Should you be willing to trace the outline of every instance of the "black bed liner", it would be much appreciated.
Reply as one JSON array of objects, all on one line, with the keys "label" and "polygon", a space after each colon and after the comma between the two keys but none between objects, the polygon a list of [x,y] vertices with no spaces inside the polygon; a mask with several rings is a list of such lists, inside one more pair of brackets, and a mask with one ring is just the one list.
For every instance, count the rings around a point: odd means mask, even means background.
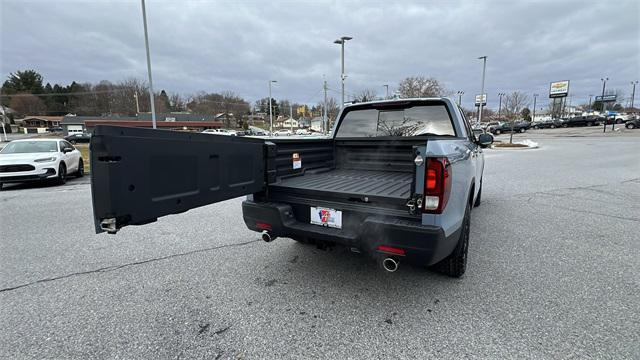
[{"label": "black bed liner", "polygon": [[366,196],[380,198],[387,198],[391,200],[405,200],[410,197],[413,178],[413,173],[393,171],[367,170],[333,169],[325,172],[311,173],[282,179],[276,183],[269,186],[276,191],[281,190],[294,193],[299,192],[310,193],[319,192],[358,197]]}]

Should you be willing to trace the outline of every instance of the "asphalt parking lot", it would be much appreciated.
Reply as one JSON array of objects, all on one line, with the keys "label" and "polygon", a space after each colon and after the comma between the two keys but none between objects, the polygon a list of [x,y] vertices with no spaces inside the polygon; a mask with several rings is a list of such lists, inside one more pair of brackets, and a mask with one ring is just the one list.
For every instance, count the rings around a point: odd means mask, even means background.
[{"label": "asphalt parking lot", "polygon": [[[244,228],[239,198],[172,216],[142,227],[127,227],[115,236],[93,234],[90,188],[86,177],[61,186],[11,186],[0,194],[0,358],[461,358],[640,358],[640,130],[601,135],[594,128],[532,131],[513,137],[534,139],[542,147],[531,150],[487,150],[482,206],[472,212],[468,273],[458,281],[423,269],[401,265],[397,273],[385,274],[369,259],[338,248],[327,252],[283,238],[268,244],[259,240],[259,235]],[[508,141],[508,134],[497,138]]]}]

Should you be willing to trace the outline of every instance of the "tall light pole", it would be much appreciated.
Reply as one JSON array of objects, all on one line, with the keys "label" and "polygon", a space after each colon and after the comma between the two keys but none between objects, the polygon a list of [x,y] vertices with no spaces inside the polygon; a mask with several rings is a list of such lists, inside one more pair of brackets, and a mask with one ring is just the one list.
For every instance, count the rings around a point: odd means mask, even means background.
[{"label": "tall light pole", "polygon": [[385,87],[386,91],[385,100],[389,98],[389,86],[388,84],[384,84],[383,87]]},{"label": "tall light pole", "polygon": [[591,93],[589,96],[589,109],[587,110],[591,111],[592,98],[593,96]]},{"label": "tall light pole", "polygon": [[457,94],[459,99],[458,100],[458,106],[461,107],[461,98],[464,93],[464,91],[457,91],[457,93],[455,94]]},{"label": "tall light pole", "polygon": [[482,56],[477,58],[483,60],[483,65],[482,80],[481,85],[480,102],[478,114],[478,123],[480,123],[482,119],[483,102],[484,92],[485,79],[486,67],[487,56]]},{"label": "tall light pole", "polygon": [[146,52],[147,66],[149,82],[149,89],[151,108],[152,121],[152,125],[153,129],[156,129],[156,115],[155,110],[154,97],[152,77],[149,46],[147,24],[146,15],[145,0],[141,0],[142,8],[144,29],[144,33]]},{"label": "tall light pole", "polygon": [[323,82],[324,99],[323,112],[323,120],[322,131],[325,136],[328,132],[328,119],[327,98],[327,82],[325,79]]},{"label": "tall light pole", "polygon": [[539,95],[534,93],[533,95],[534,99],[533,112],[532,118],[532,122],[535,121],[536,102],[537,98]]},{"label": "tall light pole", "polygon": [[502,97],[506,95],[505,93],[500,93],[498,94],[499,98],[499,106],[498,121],[501,121],[501,109]]},{"label": "tall light pole", "polygon": [[602,113],[605,114],[604,117],[605,117],[603,129],[603,133],[606,132],[606,128],[607,118],[606,114],[605,113],[606,105],[605,107],[606,102],[604,100],[605,91],[606,87],[606,82],[610,79],[607,77],[603,78],[601,78],[602,83],[603,81],[602,94],[601,100],[602,108]]},{"label": "tall light pole", "polygon": [[346,36],[342,36],[341,38],[334,41],[335,44],[340,44],[341,46],[341,82],[342,86],[341,97],[342,100],[341,105],[341,109],[345,108],[344,107],[345,97],[345,82],[346,74],[345,76],[344,54],[344,46],[346,41],[351,40],[352,40],[352,37]]},{"label": "tall light pole", "polygon": [[631,82],[631,83],[633,87],[631,99],[631,111],[634,111],[634,103],[635,93],[636,85],[638,84],[638,80],[634,81]]},{"label": "tall light pole", "polygon": [[269,107],[270,127],[270,135],[273,136],[273,123],[272,104],[272,83],[276,83],[278,81],[274,80],[269,80]]}]

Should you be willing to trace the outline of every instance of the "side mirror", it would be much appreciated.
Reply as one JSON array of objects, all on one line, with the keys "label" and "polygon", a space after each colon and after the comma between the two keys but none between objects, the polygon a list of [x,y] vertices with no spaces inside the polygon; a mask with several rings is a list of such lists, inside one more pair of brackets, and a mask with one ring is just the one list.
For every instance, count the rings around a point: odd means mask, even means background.
[{"label": "side mirror", "polygon": [[68,147],[64,147],[66,148],[63,148],[63,153],[67,153],[73,151],[73,149]]},{"label": "side mirror", "polygon": [[485,134],[480,134],[477,142],[480,147],[485,148],[492,144],[494,140],[493,136],[491,134],[483,133]]}]

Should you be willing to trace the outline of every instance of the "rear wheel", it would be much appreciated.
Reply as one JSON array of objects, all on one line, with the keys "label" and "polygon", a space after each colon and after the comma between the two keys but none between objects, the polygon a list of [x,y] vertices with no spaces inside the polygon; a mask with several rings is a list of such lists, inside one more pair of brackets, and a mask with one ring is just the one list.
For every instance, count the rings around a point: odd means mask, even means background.
[{"label": "rear wheel", "polygon": [[467,261],[468,245],[470,226],[470,206],[467,204],[460,235],[458,242],[452,253],[446,258],[433,266],[435,270],[452,277],[460,277],[465,274]]},{"label": "rear wheel", "polygon": [[587,122],[587,126],[589,127],[593,126],[593,123],[591,122]]},{"label": "rear wheel", "polygon": [[78,169],[75,176],[79,178],[84,176],[84,168],[83,161],[81,158],[79,161]]},{"label": "rear wheel", "polygon": [[495,132],[495,135],[500,135],[501,131],[499,130],[495,130],[494,134]]},{"label": "rear wheel", "polygon": [[66,165],[64,163],[60,163],[58,171],[58,175],[57,180],[58,184],[64,184],[66,183],[67,171]]},{"label": "rear wheel", "polygon": [[635,128],[635,124],[633,123],[628,123],[630,124],[626,124],[626,128],[631,129]]},{"label": "rear wheel", "polygon": [[555,125],[551,125],[550,128],[553,129],[556,127]]},{"label": "rear wheel", "polygon": [[525,128],[521,128],[519,132],[522,133],[523,133],[527,130]]},{"label": "rear wheel", "polygon": [[624,121],[622,119],[616,119],[616,124],[620,124]]}]

